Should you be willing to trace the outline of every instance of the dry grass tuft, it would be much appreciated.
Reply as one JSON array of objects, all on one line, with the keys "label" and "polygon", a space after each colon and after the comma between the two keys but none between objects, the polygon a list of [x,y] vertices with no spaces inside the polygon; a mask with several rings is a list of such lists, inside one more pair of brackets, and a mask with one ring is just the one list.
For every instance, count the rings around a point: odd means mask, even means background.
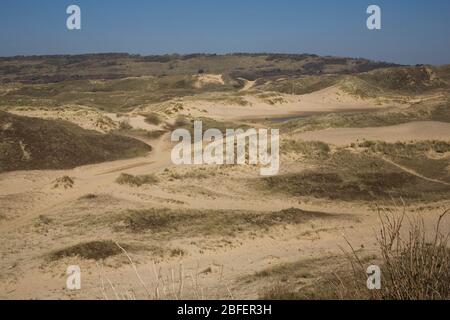
[{"label": "dry grass tuft", "polygon": [[68,189],[73,188],[74,183],[74,179],[68,176],[64,176],[57,179],[53,182],[53,187],[54,189],[61,188]]},{"label": "dry grass tuft", "polygon": [[404,214],[399,218],[392,218],[387,215],[382,219],[382,228],[380,234],[379,242],[382,254],[386,276],[384,290],[380,291],[382,299],[411,300],[425,300],[450,299],[450,253],[448,246],[449,234],[445,235],[440,232],[441,223],[449,211],[445,211],[439,218],[434,236],[431,241],[427,239],[423,220],[412,222],[407,237],[402,238],[400,232]]},{"label": "dry grass tuft", "polygon": [[79,198],[79,200],[90,200],[97,199],[98,197],[98,195],[94,194],[87,194]]},{"label": "dry grass tuft", "polygon": [[150,185],[155,184],[159,182],[159,179],[154,175],[145,175],[135,176],[128,174],[121,174],[116,180],[117,183],[123,185],[127,185],[139,187],[143,185]]},{"label": "dry grass tuft", "polygon": [[[450,252],[448,244],[450,234],[441,233],[441,225],[450,210],[446,210],[439,218],[432,236],[427,232],[422,218],[411,219],[407,216],[405,208],[400,214],[398,210],[392,212],[379,209],[379,213],[381,224],[381,228],[378,238],[378,242],[382,259],[380,266],[383,274],[381,290],[370,291],[368,298],[384,300],[445,300],[450,299]],[[354,285],[349,287],[341,281],[341,290],[340,296],[346,298],[362,298],[367,297],[367,288],[362,288],[361,284],[365,284],[367,280],[366,267],[359,259],[352,247],[353,253],[351,259],[354,275]],[[409,224],[405,230],[405,219],[409,220]]]},{"label": "dry grass tuft", "polygon": [[[450,251],[448,246],[449,234],[444,234],[441,228],[450,210],[445,211],[439,218],[432,231],[427,228],[422,219],[412,218],[407,215],[406,210],[397,208],[393,210],[379,210],[380,222],[380,230],[377,238],[380,254],[376,255],[363,256],[361,251],[354,249],[349,241],[350,252],[344,250],[345,255],[335,256],[329,262],[318,260],[307,263],[303,261],[265,270],[256,274],[256,279],[263,278],[273,283],[260,292],[260,298],[264,300],[322,300],[326,299],[339,300],[446,300],[450,299]],[[367,286],[368,281],[367,266],[378,265],[381,270],[381,290],[369,290]],[[321,266],[329,263],[333,263],[335,271],[331,272],[327,269],[320,271]],[[301,274],[301,270],[315,270],[314,274],[306,277]],[[347,268],[350,261],[351,268]]]},{"label": "dry grass tuft", "polygon": [[57,260],[62,259],[68,257],[80,257],[84,259],[93,260],[101,260],[105,259],[109,257],[115,256],[121,253],[121,251],[113,241],[95,241],[82,243],[59,250],[54,252],[50,254],[50,260]]},{"label": "dry grass tuft", "polygon": [[154,113],[144,114],[145,120],[145,122],[149,123],[147,124],[160,125],[162,121],[159,115]]}]

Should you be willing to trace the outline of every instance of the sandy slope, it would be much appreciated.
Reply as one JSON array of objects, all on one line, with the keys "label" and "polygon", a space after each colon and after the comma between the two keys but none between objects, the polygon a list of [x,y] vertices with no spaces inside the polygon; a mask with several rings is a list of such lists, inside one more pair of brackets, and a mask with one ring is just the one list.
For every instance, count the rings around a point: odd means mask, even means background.
[{"label": "sandy slope", "polygon": [[250,91],[252,83],[246,90],[247,94],[240,97],[247,102],[247,105],[234,104],[224,99],[224,102],[209,101],[198,96],[184,98],[180,100],[183,104],[185,108],[184,114],[189,114],[193,116],[209,117],[221,120],[263,119],[267,118],[284,117],[296,115],[306,115],[316,113],[359,111],[369,111],[382,108],[395,106],[395,103],[386,104],[380,105],[378,101],[371,99],[362,100],[349,95],[345,93],[337,87],[332,87],[300,96],[277,93],[273,93],[274,97],[282,98],[283,103],[270,104],[256,94]]},{"label": "sandy slope", "polygon": [[114,122],[106,115],[102,113],[83,106],[75,106],[67,105],[56,110],[30,107],[31,108],[21,108],[17,110],[13,109],[9,110],[9,112],[22,116],[33,117],[45,119],[69,121],[87,130],[93,130],[105,133],[118,128],[118,123]]}]

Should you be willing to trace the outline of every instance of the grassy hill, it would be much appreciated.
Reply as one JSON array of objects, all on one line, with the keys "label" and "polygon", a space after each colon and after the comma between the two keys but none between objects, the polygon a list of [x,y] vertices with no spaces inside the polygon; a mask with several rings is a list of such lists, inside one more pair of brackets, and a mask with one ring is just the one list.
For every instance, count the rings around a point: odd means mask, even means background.
[{"label": "grassy hill", "polygon": [[151,147],[135,139],[113,135],[104,135],[96,132],[85,130],[66,122],[45,120],[18,116],[0,111],[0,172],[18,170],[51,169],[68,169],[83,165],[133,157],[143,155],[150,151]]},{"label": "grassy hill", "polygon": [[[398,95],[413,95],[425,93],[435,90],[449,90],[450,72],[449,66],[434,67],[430,66],[401,66],[362,59],[321,56],[305,54],[233,54],[223,55],[199,54],[187,55],[145,56],[122,54],[92,54],[90,55],[18,57],[0,58],[0,110],[6,110],[10,107],[40,107],[53,108],[71,104],[85,106],[108,112],[127,112],[142,106],[161,103],[182,97],[214,93],[238,93],[245,85],[247,80],[256,80],[252,90],[265,92],[270,91],[299,95],[311,93],[332,86],[338,86],[350,94],[360,97],[390,97]],[[198,84],[199,77],[206,74],[220,74],[223,81]]]},{"label": "grassy hill", "polygon": [[379,62],[374,62],[370,60],[338,57],[322,57],[310,54],[237,54],[224,55],[206,54],[146,56],[123,54],[97,54],[21,57],[0,58],[0,83],[14,82],[29,83],[53,83],[71,80],[104,79],[121,79],[129,77],[152,76],[189,75],[196,74],[200,71],[206,73],[226,74],[235,79],[240,77],[252,80],[263,77],[273,76],[327,74],[325,73],[342,74],[362,72],[395,65]]}]

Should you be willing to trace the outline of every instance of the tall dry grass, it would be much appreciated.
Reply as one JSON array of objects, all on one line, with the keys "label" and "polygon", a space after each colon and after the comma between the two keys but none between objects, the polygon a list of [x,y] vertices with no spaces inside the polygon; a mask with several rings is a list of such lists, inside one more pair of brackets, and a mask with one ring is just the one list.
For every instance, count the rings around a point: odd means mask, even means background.
[{"label": "tall dry grass", "polygon": [[450,210],[444,211],[439,217],[432,232],[427,232],[423,218],[412,218],[408,216],[405,207],[400,212],[397,210],[391,211],[379,209],[380,229],[377,239],[381,255],[380,265],[382,272],[382,286],[380,290],[369,291],[365,286],[367,278],[366,269],[367,265],[360,260],[357,253],[350,244],[351,252],[348,256],[353,269],[353,279],[349,281],[344,281],[337,276],[339,282],[338,291],[338,297],[345,299],[362,299],[366,298],[384,300],[445,300],[450,299],[450,263],[449,234],[442,231],[442,225],[448,221],[447,216]]},{"label": "tall dry grass", "polygon": [[[218,293],[213,293],[214,288],[210,288],[203,283],[201,278],[202,274],[209,273],[208,269],[201,271],[199,264],[195,270],[188,271],[181,262],[177,268],[171,268],[164,270],[154,263],[152,268],[148,270],[150,274],[141,274],[129,253],[123,246],[116,242],[115,246],[124,254],[133,270],[138,286],[131,289],[125,289],[118,284],[113,282],[104,271],[103,265],[96,263],[99,269],[100,291],[104,300],[207,300],[216,297]],[[230,299],[235,299],[228,285],[223,276],[224,271],[222,266],[217,283],[221,292]]]}]

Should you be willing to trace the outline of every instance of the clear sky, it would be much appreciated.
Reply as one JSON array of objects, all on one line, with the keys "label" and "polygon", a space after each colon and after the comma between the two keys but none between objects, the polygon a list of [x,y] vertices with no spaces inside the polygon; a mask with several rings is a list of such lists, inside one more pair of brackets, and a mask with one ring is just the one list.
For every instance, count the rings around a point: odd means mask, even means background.
[{"label": "clear sky", "polygon": [[[270,52],[289,53],[313,53],[324,55],[360,57],[406,64],[426,63],[435,64],[450,64],[450,0],[224,0],[0,0],[0,56],[24,55],[94,53],[101,52],[123,52],[143,54],[190,53]],[[66,7],[71,4],[80,5],[82,12],[82,30],[69,32],[66,27]],[[369,4],[378,4],[382,10],[382,31],[369,31],[366,26],[366,10]]]}]

